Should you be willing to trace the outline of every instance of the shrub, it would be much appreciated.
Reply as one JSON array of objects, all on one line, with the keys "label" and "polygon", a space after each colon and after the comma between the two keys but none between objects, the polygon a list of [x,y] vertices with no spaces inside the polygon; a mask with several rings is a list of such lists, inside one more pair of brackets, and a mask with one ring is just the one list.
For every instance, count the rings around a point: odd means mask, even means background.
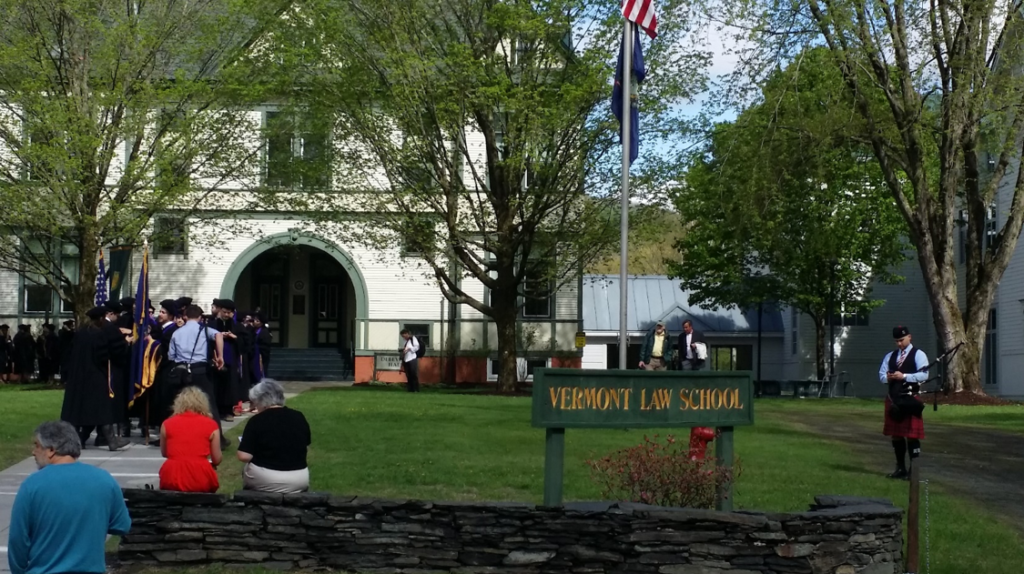
[{"label": "shrub", "polygon": [[587,461],[592,477],[603,489],[602,495],[607,499],[628,501],[663,506],[699,508],[715,508],[717,488],[727,485],[740,475],[738,460],[732,469],[718,465],[713,457],[698,461],[689,457],[689,445],[668,434],[661,443],[657,434],[652,439],[645,435],[643,444],[620,450],[600,459]]}]

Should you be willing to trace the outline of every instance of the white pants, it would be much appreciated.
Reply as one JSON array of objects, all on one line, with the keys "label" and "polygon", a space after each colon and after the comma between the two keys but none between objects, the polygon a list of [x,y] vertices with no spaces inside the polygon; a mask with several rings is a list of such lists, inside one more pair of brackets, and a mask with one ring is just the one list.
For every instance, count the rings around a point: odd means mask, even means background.
[{"label": "white pants", "polygon": [[264,468],[247,462],[243,471],[243,489],[250,490],[283,494],[305,492],[309,490],[309,472],[308,468],[292,471],[279,471]]}]

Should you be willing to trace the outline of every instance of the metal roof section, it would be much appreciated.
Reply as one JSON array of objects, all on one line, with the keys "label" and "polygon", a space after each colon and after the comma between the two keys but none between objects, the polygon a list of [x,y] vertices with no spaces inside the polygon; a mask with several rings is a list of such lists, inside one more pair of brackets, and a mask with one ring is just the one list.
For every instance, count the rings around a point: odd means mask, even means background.
[{"label": "metal roof section", "polygon": [[[627,311],[628,331],[633,332],[650,330],[660,320],[665,321],[669,331],[679,331],[683,320],[688,318],[692,320],[696,329],[706,333],[749,334],[758,332],[758,307],[743,310],[735,308],[705,308],[689,305],[690,293],[681,289],[677,281],[662,275],[658,276],[628,276]],[[618,332],[620,311],[620,278],[616,275],[584,275],[582,296],[584,329],[588,332]],[[763,333],[783,333],[782,311],[773,303],[766,303],[763,314]]]}]

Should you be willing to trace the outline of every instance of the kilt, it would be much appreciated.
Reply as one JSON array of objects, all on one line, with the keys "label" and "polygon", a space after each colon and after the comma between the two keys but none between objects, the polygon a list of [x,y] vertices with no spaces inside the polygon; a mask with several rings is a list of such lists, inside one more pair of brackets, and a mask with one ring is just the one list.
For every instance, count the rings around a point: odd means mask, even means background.
[{"label": "kilt", "polygon": [[924,439],[925,437],[923,422],[923,418],[919,416],[908,416],[899,421],[894,420],[890,414],[890,408],[892,404],[890,397],[886,394],[885,404],[883,435],[893,437],[901,437],[915,439]]}]

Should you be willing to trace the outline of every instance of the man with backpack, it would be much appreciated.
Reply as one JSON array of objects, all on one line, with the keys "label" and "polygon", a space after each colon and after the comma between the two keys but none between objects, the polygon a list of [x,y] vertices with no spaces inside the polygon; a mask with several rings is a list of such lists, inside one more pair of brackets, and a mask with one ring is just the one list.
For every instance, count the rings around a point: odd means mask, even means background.
[{"label": "man with backpack", "polygon": [[402,366],[407,378],[407,390],[410,392],[419,392],[418,363],[418,359],[425,354],[425,347],[421,345],[417,338],[407,329],[403,329],[400,334],[405,341],[404,347],[401,351],[403,364]]}]

